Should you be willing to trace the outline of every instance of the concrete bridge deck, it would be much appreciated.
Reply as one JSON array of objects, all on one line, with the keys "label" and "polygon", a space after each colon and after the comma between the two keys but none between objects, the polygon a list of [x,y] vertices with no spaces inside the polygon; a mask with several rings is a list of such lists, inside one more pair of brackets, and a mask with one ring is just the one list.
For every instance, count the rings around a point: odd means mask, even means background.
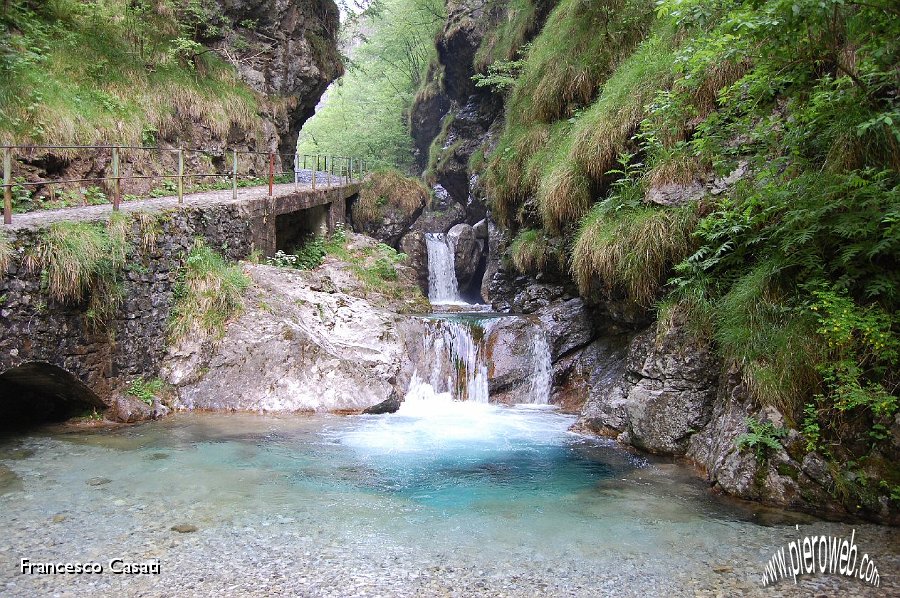
[{"label": "concrete bridge deck", "polygon": [[[332,231],[337,224],[346,221],[346,201],[359,193],[359,182],[351,182],[333,183],[329,186],[320,184],[314,189],[308,184],[285,183],[273,185],[273,196],[268,196],[268,185],[238,188],[236,200],[231,189],[185,194],[183,203],[178,203],[177,196],[140,199],[120,203],[120,211],[124,213],[173,211],[181,209],[200,210],[231,206],[243,217],[249,221],[253,232],[254,246],[271,256],[281,244],[279,237],[294,236],[291,230],[299,222],[306,221],[302,227],[307,232],[314,230]],[[105,221],[113,213],[111,204],[96,205],[37,211],[14,215],[12,224],[2,226],[4,230],[13,231],[44,228],[61,221]],[[280,216],[300,215],[305,211],[316,212],[289,222],[278,223]]]}]

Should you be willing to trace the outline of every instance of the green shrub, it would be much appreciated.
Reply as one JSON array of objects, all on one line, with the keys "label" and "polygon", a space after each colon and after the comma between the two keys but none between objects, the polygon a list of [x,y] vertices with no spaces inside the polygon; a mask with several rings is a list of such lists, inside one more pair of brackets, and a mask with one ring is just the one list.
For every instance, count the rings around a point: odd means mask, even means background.
[{"label": "green shrub", "polygon": [[754,451],[756,458],[759,463],[763,463],[768,459],[772,452],[779,450],[782,446],[779,439],[785,436],[786,432],[785,428],[776,428],[773,423],[769,421],[761,422],[752,417],[746,418],[747,432],[740,435],[736,438],[736,446],[741,450],[748,448]]},{"label": "green shrub", "polygon": [[211,335],[220,339],[224,334],[227,322],[241,313],[244,307],[243,292],[250,286],[250,280],[238,265],[230,264],[218,253],[206,245],[202,239],[197,239],[186,259],[174,291],[174,302],[168,326],[170,342],[174,343],[193,331]]},{"label": "green shrub", "polygon": [[154,398],[158,398],[164,389],[166,384],[160,379],[156,378],[147,381],[142,377],[137,377],[129,383],[126,389],[126,394],[139,399],[148,405],[152,406]]}]

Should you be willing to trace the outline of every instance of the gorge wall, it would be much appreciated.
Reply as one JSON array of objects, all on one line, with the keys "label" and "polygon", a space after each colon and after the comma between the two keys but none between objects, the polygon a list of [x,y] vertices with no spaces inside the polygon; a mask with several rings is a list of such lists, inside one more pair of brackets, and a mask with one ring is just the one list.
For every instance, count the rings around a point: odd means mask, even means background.
[{"label": "gorge wall", "polygon": [[[751,150],[718,172],[679,154],[704,118],[724,108],[715,95],[747,72],[748,63],[722,65],[700,73],[701,89],[692,90],[695,116],[668,139],[651,120],[669,118],[663,97],[675,94],[672,81],[684,75],[669,62],[685,35],[703,39],[704,28],[692,29],[684,15],[672,30],[664,18],[654,22],[652,3],[612,2],[590,7],[578,1],[509,3],[447,2],[448,21],[436,41],[438,53],[409,117],[424,181],[433,189],[433,199],[399,244],[421,271],[424,266],[421,231],[448,233],[461,224],[485,231],[473,260],[484,262],[478,295],[497,309],[539,316],[549,332],[554,366],[554,402],[581,414],[580,429],[609,436],[645,451],[685,460],[697,467],[717,491],[790,508],[857,515],[893,523],[900,521],[898,495],[887,490],[900,482],[895,468],[885,465],[900,456],[900,417],[895,410],[873,418],[885,433],[875,445],[866,445],[868,423],[842,434],[854,439],[844,459],[861,459],[852,469],[804,435],[797,411],[759,393],[746,364],[734,359],[709,333],[702,333],[678,308],[659,317],[656,303],[672,289],[665,284],[673,266],[698,248],[691,236],[697,221],[753,179]],[[597,252],[611,238],[628,236],[627,219],[639,222],[649,214],[665,224],[658,247],[633,244],[597,271]],[[751,431],[750,423],[772,435],[775,449],[757,452],[738,442]],[[630,252],[646,252],[633,271],[623,272]],[[619,200],[610,213],[587,211]],[[662,138],[635,136],[643,127]],[[624,278],[627,274],[647,285],[648,291]],[[891,269],[889,257],[881,257],[882,268]],[[728,19],[728,13],[712,11],[716,18]]]},{"label": "gorge wall", "polygon": [[[0,120],[0,141],[16,145],[113,145],[200,149],[206,152],[185,154],[186,173],[230,172],[229,150],[262,153],[242,157],[238,174],[261,176],[268,172],[268,151],[293,155],[300,127],[312,114],[327,86],[344,72],[338,47],[339,11],[332,0],[204,0],[189,3],[154,2],[112,3],[108,6],[48,6],[28,2],[15,4],[0,24],[11,49],[3,84],[10,99],[6,117]],[[58,149],[14,149],[13,178],[18,181],[89,179],[79,185],[26,187],[16,192],[17,209],[28,209],[63,196],[98,195],[90,186],[111,195],[104,180],[112,174],[110,149]],[[138,152],[132,149],[123,151],[124,194],[141,194],[173,183],[151,175],[174,174],[178,165],[174,152]],[[57,69],[66,56],[75,60],[73,67]],[[208,177],[188,180],[187,185],[211,182]],[[279,159],[288,169],[292,161],[287,155]],[[41,68],[32,64],[35,60],[50,67]]]}]

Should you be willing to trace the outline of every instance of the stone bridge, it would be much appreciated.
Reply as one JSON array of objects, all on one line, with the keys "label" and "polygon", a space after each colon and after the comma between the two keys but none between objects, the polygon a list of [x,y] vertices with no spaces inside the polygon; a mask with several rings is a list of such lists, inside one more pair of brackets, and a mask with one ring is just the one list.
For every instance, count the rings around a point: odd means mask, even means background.
[{"label": "stone bridge", "polygon": [[[108,204],[16,215],[12,224],[0,227],[0,265],[7,261],[0,288],[0,428],[19,425],[32,420],[62,419],[89,411],[91,407],[104,408],[116,392],[137,376],[149,379],[157,376],[166,348],[166,327],[172,306],[174,289],[186,257],[198,236],[231,260],[246,259],[253,251],[269,257],[279,249],[291,250],[307,235],[324,233],[347,221],[348,207],[359,192],[359,183],[343,183],[324,188],[293,184],[275,185],[271,197],[265,187],[239,189],[235,199],[231,190],[186,195],[182,205],[173,197],[121,203],[120,212],[141,216],[129,219],[129,250],[124,273],[124,298],[114,315],[100,326],[90,323],[87,298],[77,303],[53,301],[46,291],[41,272],[28,267],[28,255],[34,253],[53,223],[66,221],[107,222],[112,212]],[[151,240],[142,227],[150,219],[156,224]]]}]

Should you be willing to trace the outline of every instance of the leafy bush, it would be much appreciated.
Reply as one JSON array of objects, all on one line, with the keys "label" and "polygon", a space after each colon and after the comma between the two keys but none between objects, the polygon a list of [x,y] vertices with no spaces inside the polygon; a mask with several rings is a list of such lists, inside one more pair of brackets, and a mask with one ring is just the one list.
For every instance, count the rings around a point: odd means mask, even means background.
[{"label": "leafy bush", "polygon": [[142,377],[137,377],[129,383],[126,389],[128,395],[139,399],[151,407],[155,398],[159,397],[165,387],[165,383],[161,379],[157,378],[146,380]]},{"label": "leafy bush", "polygon": [[751,417],[745,419],[748,431],[740,435],[736,438],[736,444],[739,449],[743,450],[748,448],[753,450],[756,456],[757,461],[761,463],[765,462],[770,456],[771,452],[779,450],[782,446],[779,439],[785,436],[786,430],[783,428],[776,428],[773,423],[769,421],[761,422]]}]

